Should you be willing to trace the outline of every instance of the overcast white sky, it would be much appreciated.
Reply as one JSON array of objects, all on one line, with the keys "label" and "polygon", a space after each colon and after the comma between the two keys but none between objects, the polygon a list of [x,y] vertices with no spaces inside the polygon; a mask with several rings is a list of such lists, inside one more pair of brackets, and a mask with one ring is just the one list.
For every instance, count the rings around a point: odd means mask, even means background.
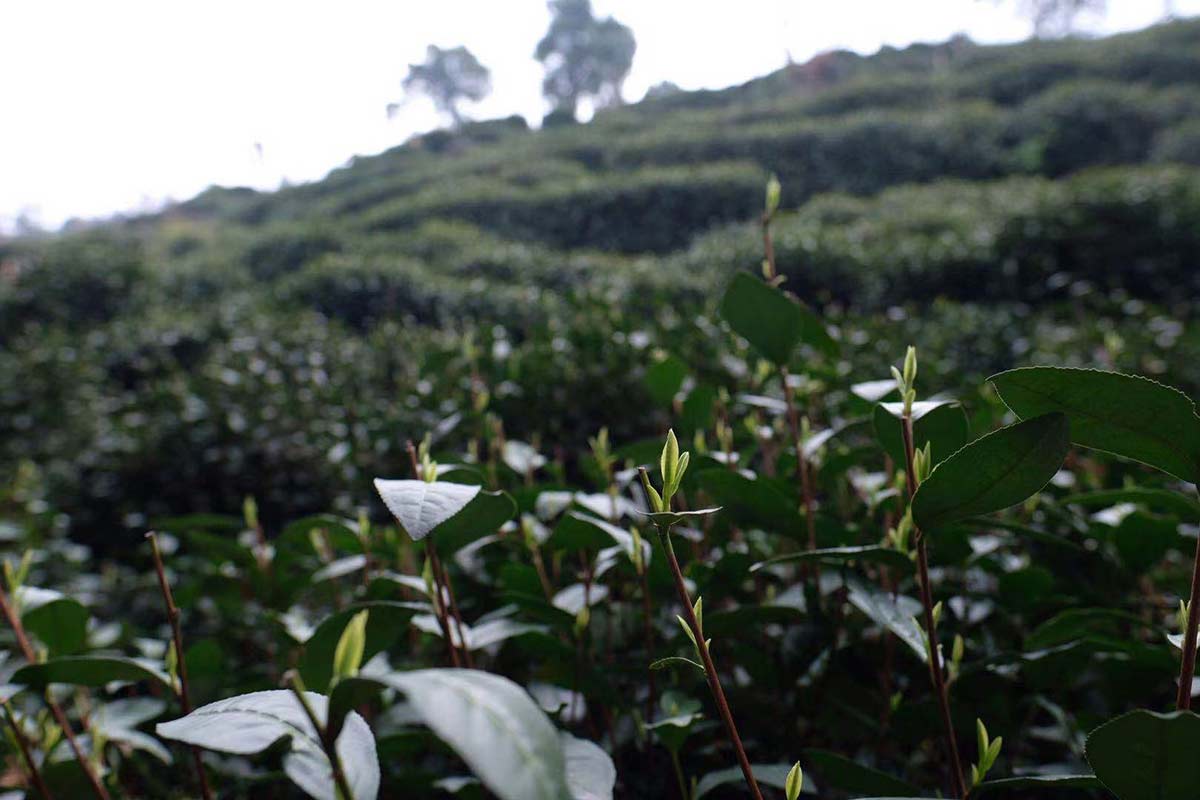
[{"label": "overcast white sky", "polygon": [[[400,81],[409,63],[422,60],[426,44],[466,45],[492,70],[494,94],[470,112],[479,119],[520,112],[534,123],[546,110],[540,92],[541,69],[531,55],[550,18],[543,0],[209,0],[202,2],[152,0],[0,0],[0,230],[20,213],[52,227],[71,217],[96,217],[189,197],[212,184],[270,187],[318,178],[354,155],[379,152],[439,123],[428,100],[412,100],[389,122],[385,105],[401,98]],[[781,67],[789,51],[797,62],[838,46],[868,53],[883,45],[942,40],[960,31],[987,43],[1023,39],[1030,29],[1011,0],[593,0],[599,14],[612,14],[632,28],[639,43],[625,97],[638,100],[649,85],[668,79],[687,89],[735,84]],[[1170,4],[1179,15],[1200,14],[1200,0],[1110,0],[1106,18],[1083,20],[1084,31],[1099,33],[1143,27],[1160,19]]]}]

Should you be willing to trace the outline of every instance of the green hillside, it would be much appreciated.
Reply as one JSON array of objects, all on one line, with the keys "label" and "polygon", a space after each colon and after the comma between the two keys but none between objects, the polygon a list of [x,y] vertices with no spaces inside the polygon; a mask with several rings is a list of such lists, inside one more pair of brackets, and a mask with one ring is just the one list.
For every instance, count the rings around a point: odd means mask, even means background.
[{"label": "green hillside", "polygon": [[[590,123],[530,131],[518,117],[432,133],[377,156],[361,157],[320,181],[270,193],[215,188],[159,214],[1,246],[6,269],[0,282],[0,459],[10,467],[27,458],[44,469],[52,496],[80,515],[118,525],[125,513],[231,508],[248,492],[280,510],[313,510],[351,501],[344,491],[395,459],[396,437],[440,412],[416,387],[465,344],[488,354],[503,342],[492,406],[514,433],[574,446],[603,422],[632,437],[662,424],[633,413],[647,397],[642,372],[667,349],[684,359],[717,346],[706,325],[682,338],[738,269],[758,270],[762,245],[755,226],[768,174],[781,178],[785,212],[777,226],[780,267],[791,291],[825,310],[844,333],[900,320],[903,333],[941,330],[964,316],[987,320],[943,353],[942,373],[959,385],[1018,360],[1001,331],[1053,358],[1091,361],[1105,342],[1128,341],[1109,356],[1153,375],[1167,370],[1160,348],[1174,348],[1170,377],[1195,388],[1195,334],[1159,335],[1145,321],[1183,319],[1200,288],[1200,21],[1184,21],[1110,39],[980,46],[962,40],[862,56],[836,52],[728,90],[678,94],[604,113]],[[851,345],[843,354],[856,369],[881,369],[900,340],[890,336],[884,352]]]}]

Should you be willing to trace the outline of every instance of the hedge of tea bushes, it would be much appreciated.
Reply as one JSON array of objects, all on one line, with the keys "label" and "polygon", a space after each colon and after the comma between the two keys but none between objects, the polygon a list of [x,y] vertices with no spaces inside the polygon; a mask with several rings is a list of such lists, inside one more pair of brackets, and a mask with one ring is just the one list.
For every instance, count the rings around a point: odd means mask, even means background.
[{"label": "hedge of tea bushes", "polygon": [[[780,219],[775,237],[779,266],[793,292],[810,299],[867,309],[940,297],[978,301],[1035,303],[1070,299],[1075,292],[1121,290],[1134,297],[1187,306],[1200,292],[1200,171],[1189,167],[1095,169],[1057,182],[1042,178],[1012,178],[991,182],[942,181],[931,185],[897,187],[866,199],[834,194],[816,199]],[[761,240],[755,228],[738,225],[697,239],[678,259],[680,271],[754,269],[761,259]]]}]

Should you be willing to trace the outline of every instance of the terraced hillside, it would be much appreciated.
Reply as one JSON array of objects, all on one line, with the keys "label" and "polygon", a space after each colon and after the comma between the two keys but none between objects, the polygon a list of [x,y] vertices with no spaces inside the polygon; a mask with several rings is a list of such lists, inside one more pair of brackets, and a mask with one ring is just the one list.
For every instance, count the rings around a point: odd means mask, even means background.
[{"label": "terraced hillside", "polygon": [[365,478],[393,468],[411,431],[441,425],[450,441],[478,433],[450,423],[473,403],[504,421],[510,432],[571,453],[603,422],[621,439],[655,432],[695,380],[719,387],[723,370],[755,370],[754,359],[741,349],[701,375],[687,369],[724,349],[729,337],[711,313],[723,287],[738,270],[758,270],[763,248],[756,224],[768,174],[780,176],[785,212],[776,224],[779,263],[790,290],[822,310],[844,347],[836,373],[884,371],[905,339],[919,336],[932,356],[927,368],[951,386],[976,385],[981,375],[1034,357],[1064,363],[1114,365],[1200,388],[1200,335],[1184,326],[1200,292],[1200,21],[1185,21],[1108,39],[984,47],[960,40],[863,56],[836,52],[725,91],[675,94],[602,114],[590,123],[530,130],[517,118],[429,134],[378,156],[358,158],[323,180],[270,193],[216,188],[158,214],[0,246],[0,467],[35,464],[50,498],[98,536],[163,512],[234,509],[254,493],[269,513],[348,507]]}]

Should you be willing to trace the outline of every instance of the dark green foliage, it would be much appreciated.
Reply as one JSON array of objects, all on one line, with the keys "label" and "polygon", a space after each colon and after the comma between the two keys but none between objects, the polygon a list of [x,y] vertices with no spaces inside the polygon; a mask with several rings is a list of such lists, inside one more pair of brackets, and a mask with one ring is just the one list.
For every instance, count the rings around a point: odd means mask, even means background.
[{"label": "dark green foliage", "polygon": [[[802,296],[869,309],[905,301],[923,302],[942,296],[963,300],[1046,302],[1101,290],[1119,290],[1137,298],[1173,302],[1200,292],[1200,274],[1192,268],[1200,253],[1200,173],[1186,168],[1095,170],[1061,181],[1019,178],[983,183],[950,182],[892,189],[865,200],[836,195],[816,199],[777,223],[776,247],[779,270],[788,277],[787,287]],[[754,267],[761,258],[759,237],[741,226],[699,238],[681,260],[690,273],[712,265]]]},{"label": "dark green foliage", "polygon": [[147,277],[141,241],[118,231],[97,231],[70,235],[53,240],[41,247],[31,248],[16,247],[11,255],[5,255],[6,274],[0,282],[0,343],[10,339],[24,326],[35,323],[43,325],[58,324],[78,329],[112,319],[130,306],[139,286]]}]

